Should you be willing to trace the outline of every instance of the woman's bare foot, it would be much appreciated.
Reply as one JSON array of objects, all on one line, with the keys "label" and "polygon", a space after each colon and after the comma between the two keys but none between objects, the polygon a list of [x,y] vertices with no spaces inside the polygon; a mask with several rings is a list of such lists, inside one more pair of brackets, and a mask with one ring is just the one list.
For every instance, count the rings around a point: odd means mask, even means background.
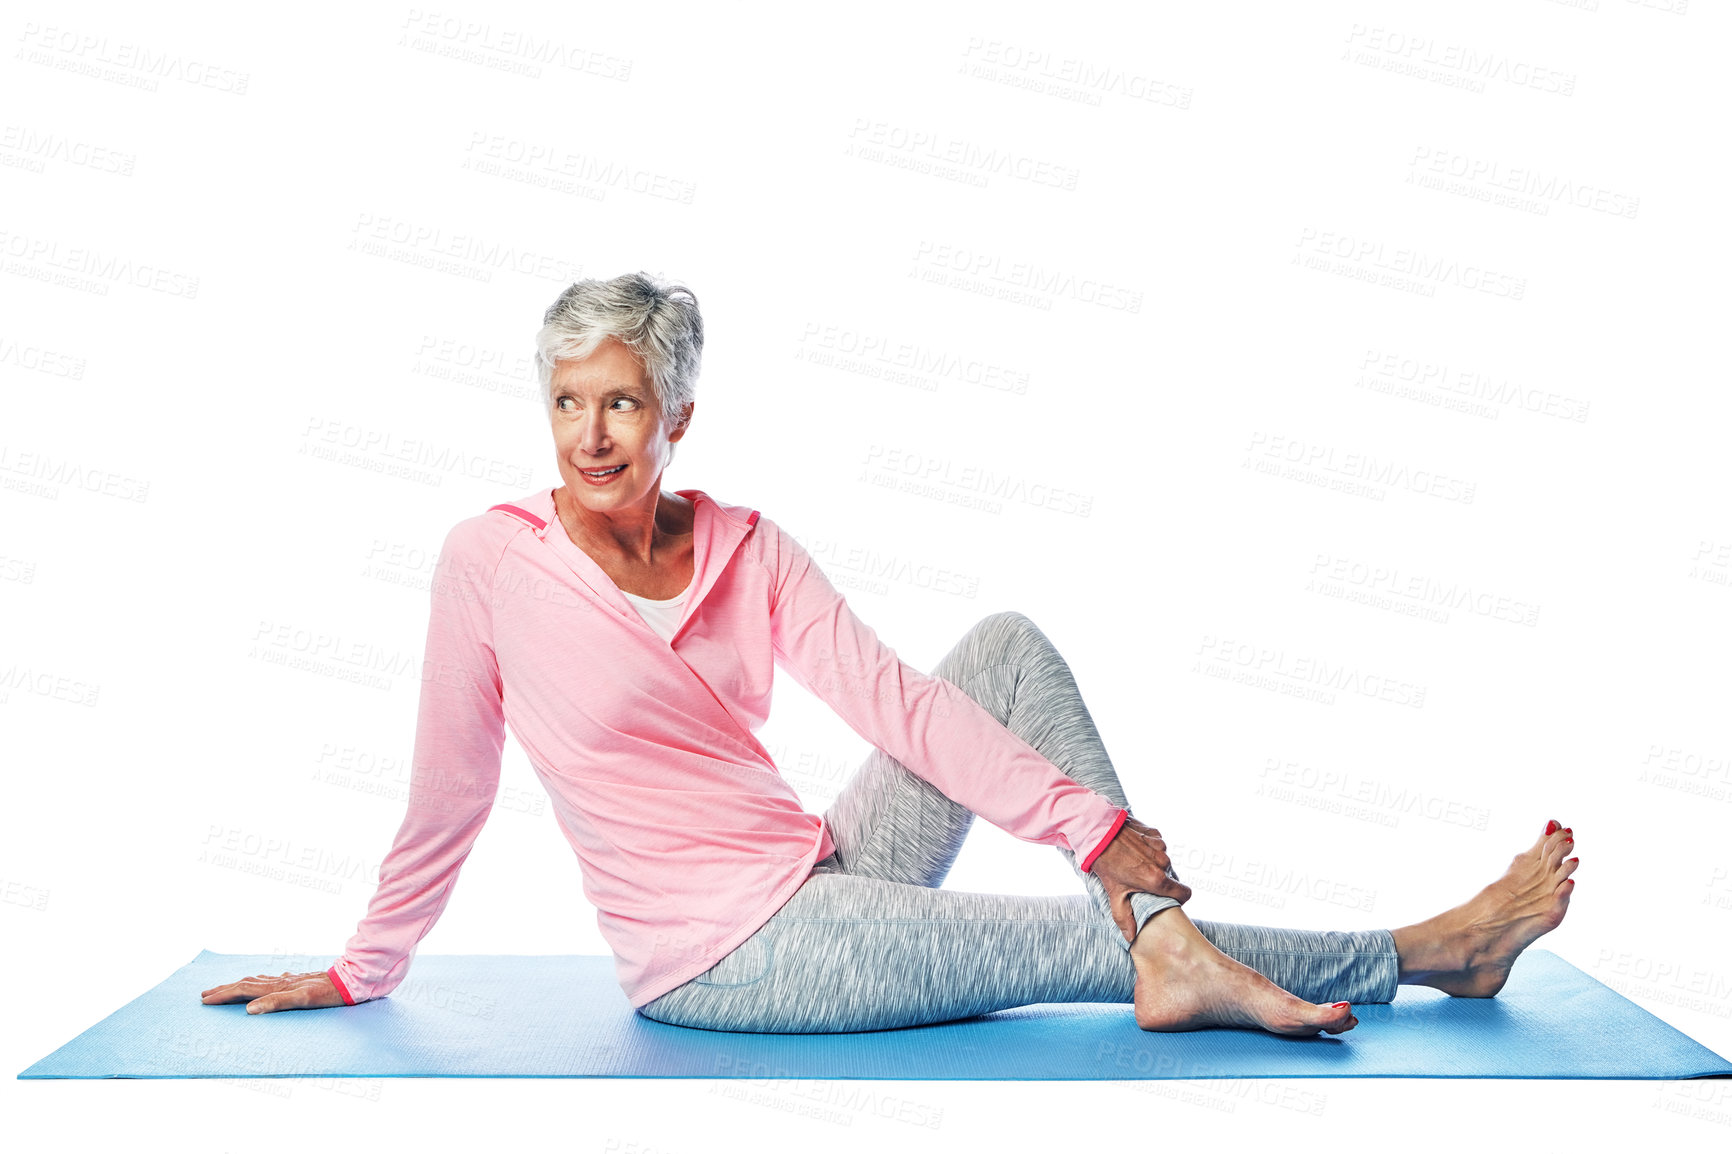
[{"label": "woman's bare foot", "polygon": [[1542,935],[1557,927],[1564,918],[1575,883],[1571,878],[1579,859],[1570,855],[1575,847],[1572,831],[1552,820],[1534,845],[1516,855],[1505,875],[1464,904],[1418,924],[1393,931],[1400,962],[1400,983],[1430,986],[1460,997],[1492,997],[1504,986],[1517,956]]},{"label": "woman's bare foot", "polygon": [[1140,1028],[1153,1031],[1181,1031],[1220,1026],[1256,1028],[1293,1036],[1346,1032],[1358,1023],[1347,1002],[1323,1005],[1306,1002],[1283,990],[1261,974],[1221,952],[1203,936],[1180,907],[1170,907],[1150,917],[1133,941],[1130,952],[1136,971],[1133,1014]]}]

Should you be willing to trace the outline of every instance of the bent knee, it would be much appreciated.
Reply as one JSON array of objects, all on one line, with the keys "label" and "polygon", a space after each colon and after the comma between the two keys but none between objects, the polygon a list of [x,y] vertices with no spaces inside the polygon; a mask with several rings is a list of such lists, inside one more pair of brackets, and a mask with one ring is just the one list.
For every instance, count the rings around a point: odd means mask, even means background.
[{"label": "bent knee", "polygon": [[980,620],[973,628],[977,631],[1008,634],[1039,638],[1045,640],[1044,636],[1031,619],[1019,611],[1007,610],[988,615]]},{"label": "bent knee", "polygon": [[981,669],[1003,664],[1022,665],[1039,660],[1052,651],[1051,642],[1025,614],[1011,610],[991,614],[978,620],[936,668],[934,672],[967,688],[965,682]]}]

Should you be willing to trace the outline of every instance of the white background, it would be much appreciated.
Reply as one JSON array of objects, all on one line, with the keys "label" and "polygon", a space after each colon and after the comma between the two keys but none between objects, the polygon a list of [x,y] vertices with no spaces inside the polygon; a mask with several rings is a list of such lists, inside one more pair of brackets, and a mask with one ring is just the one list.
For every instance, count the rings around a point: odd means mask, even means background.
[{"label": "white background", "polygon": [[[8,1070],[16,1073],[206,949],[337,955],[372,887],[316,862],[378,863],[400,818],[432,558],[450,524],[558,478],[526,363],[541,311],[570,279],[644,269],[694,288],[710,334],[694,424],[663,484],[758,508],[803,539],[858,612],[909,662],[928,669],[978,617],[1024,611],[1067,655],[1140,816],[1165,830],[1200,917],[1324,928],[1402,926],[1469,897],[1555,816],[1576,828],[1584,861],[1569,921],[1541,943],[1720,1052],[1732,1054],[1732,737],[1726,725],[1732,526],[1726,503],[1724,12],[1684,0],[1449,4],[1019,6],[407,5],[8,5],[5,28],[0,384],[0,721],[7,794],[0,857]],[[1313,1148],[1367,1135],[1438,1149],[1475,1135],[1723,1144],[1732,1110],[1725,1084],[1348,1081],[1256,1083],[880,1083],[935,1129],[850,1107],[822,1119],[792,1113],[822,1094],[761,1083],[740,1103],[703,1081],[364,1081],[328,1083],[4,1083],[9,1127],[198,1150],[303,1150],[367,1142],[446,1150],[523,1134],[561,1149],[604,1151],[1153,1142],[1238,1134]],[[575,865],[519,749],[509,746],[502,798],[425,953],[605,953]],[[817,808],[867,745],[786,681],[764,740]],[[987,826],[975,832],[949,884],[983,891],[1073,893],[1060,857]]]}]

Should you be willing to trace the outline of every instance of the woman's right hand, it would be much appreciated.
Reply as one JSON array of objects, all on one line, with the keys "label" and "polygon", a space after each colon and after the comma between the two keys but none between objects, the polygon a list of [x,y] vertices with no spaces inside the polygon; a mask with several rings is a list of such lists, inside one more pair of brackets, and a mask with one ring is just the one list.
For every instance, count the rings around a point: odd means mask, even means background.
[{"label": "woman's right hand", "polygon": [[323,1008],[347,1005],[326,972],[292,973],[286,971],[280,976],[258,975],[202,991],[202,1000],[207,1006],[247,1001],[247,1013],[266,1013],[281,1010]]},{"label": "woman's right hand", "polygon": [[1096,858],[1090,869],[1100,880],[1109,900],[1114,920],[1128,941],[1134,941],[1138,930],[1131,901],[1131,893],[1142,892],[1169,897],[1181,905],[1192,896],[1191,888],[1177,880],[1159,830],[1144,824],[1128,815],[1114,838]]}]

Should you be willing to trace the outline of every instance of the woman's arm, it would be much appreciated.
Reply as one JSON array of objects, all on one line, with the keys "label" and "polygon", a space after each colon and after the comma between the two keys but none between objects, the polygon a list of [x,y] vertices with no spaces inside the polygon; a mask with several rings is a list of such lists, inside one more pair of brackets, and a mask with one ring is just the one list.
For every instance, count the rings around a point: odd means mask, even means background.
[{"label": "woman's arm", "polygon": [[390,993],[405,977],[416,945],[430,931],[444,909],[461,868],[492,807],[498,784],[504,735],[501,680],[492,644],[492,579],[506,540],[484,516],[460,522],[446,537],[435,569],[424,657],[409,799],[405,816],[381,867],[378,887],[344,954],[326,973],[349,1005]]},{"label": "woman's arm", "polygon": [[1070,849],[1086,871],[1125,821],[1126,812],[1065,774],[952,683],[907,666],[851,609],[802,546],[772,521],[760,516],[756,527],[765,562],[772,570],[775,591],[772,612],[773,647],[779,664],[803,686],[830,705],[853,730],[972,811],[1023,840]]}]

